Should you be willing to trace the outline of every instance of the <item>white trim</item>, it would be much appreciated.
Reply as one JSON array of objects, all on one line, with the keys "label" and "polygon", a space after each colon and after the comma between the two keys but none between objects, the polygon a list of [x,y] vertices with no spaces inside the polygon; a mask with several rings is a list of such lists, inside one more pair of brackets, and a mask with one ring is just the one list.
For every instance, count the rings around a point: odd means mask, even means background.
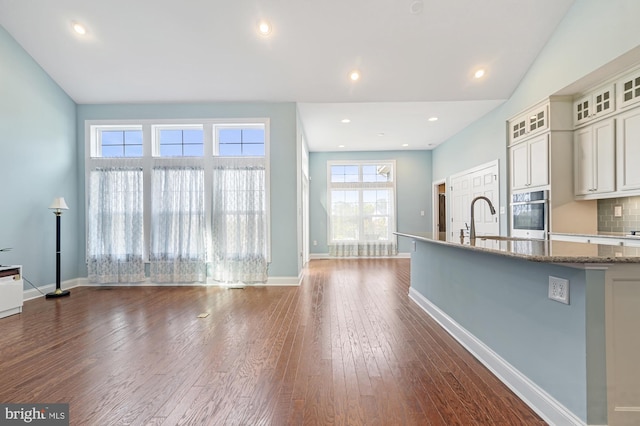
[{"label": "white trim", "polygon": [[543,419],[551,425],[578,425],[582,426],[587,424],[527,377],[503,359],[484,343],[466,330],[421,294],[413,288],[409,288],[409,297],[421,308],[437,322],[454,338],[485,366]]},{"label": "white trim", "polygon": [[[23,301],[26,301],[36,299],[56,290],[56,284],[50,284],[46,285],[37,287],[38,290],[32,287],[23,291]],[[67,280],[61,282],[61,289],[66,290],[85,285],[86,279],[80,278],[75,279]]]},{"label": "white trim", "polygon": [[347,257],[331,256],[327,253],[310,253],[310,260],[315,260],[338,259],[336,260],[345,259],[355,260],[362,259],[387,259],[408,258],[412,257],[410,253],[399,253],[395,255],[391,256],[353,256]]}]

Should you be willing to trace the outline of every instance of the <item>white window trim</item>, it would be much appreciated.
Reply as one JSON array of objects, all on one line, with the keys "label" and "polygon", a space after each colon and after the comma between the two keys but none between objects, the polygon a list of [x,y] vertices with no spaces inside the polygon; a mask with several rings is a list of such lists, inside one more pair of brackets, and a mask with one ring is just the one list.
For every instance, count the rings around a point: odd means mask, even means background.
[{"label": "white window trim", "polygon": [[[388,160],[333,160],[327,161],[327,215],[328,213],[327,222],[327,245],[344,242],[341,240],[333,241],[331,233],[331,190],[339,187],[341,183],[331,182],[331,167],[343,165],[358,165],[361,173],[362,168],[359,166],[374,164],[383,164],[387,163],[392,165],[392,185],[388,185],[393,188],[393,199],[394,209],[391,223],[390,236],[389,242],[395,242],[397,239],[394,233],[397,229],[397,184],[396,159]],[[368,186],[374,189],[377,182],[359,182],[364,184],[363,188]],[[353,183],[345,183],[345,187],[349,185],[353,185]]]},{"label": "white window trim", "polygon": [[[149,262],[151,210],[151,171],[154,164],[163,163],[176,163],[185,164],[185,161],[205,166],[205,203],[210,206],[212,198],[212,183],[211,178],[214,159],[218,152],[217,143],[217,128],[248,127],[264,127],[265,137],[265,156],[260,158],[265,158],[265,175],[266,187],[265,191],[267,215],[267,262],[270,263],[272,258],[271,220],[270,137],[270,119],[266,117],[258,118],[191,119],[154,119],[132,120],[85,120],[85,235],[89,234],[87,214],[89,206],[89,187],[90,171],[97,167],[108,167],[120,163],[143,168],[144,190],[144,232],[145,242],[143,255],[145,262]],[[204,137],[204,150],[203,157],[163,157],[153,156],[154,150],[155,128],[184,128],[202,126]],[[143,157],[112,157],[106,158],[94,156],[99,152],[100,144],[98,138],[100,129],[127,130],[143,130]],[[207,223],[211,222],[211,211],[207,210]],[[88,251],[87,240],[85,246],[85,259]],[[237,158],[259,158],[246,156]]]}]

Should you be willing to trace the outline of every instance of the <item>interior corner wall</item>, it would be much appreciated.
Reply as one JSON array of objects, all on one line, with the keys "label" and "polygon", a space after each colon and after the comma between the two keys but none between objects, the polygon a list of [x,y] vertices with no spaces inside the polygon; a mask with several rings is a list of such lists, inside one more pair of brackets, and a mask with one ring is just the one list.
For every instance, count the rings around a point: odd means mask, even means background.
[{"label": "interior corner wall", "polygon": [[[23,277],[38,287],[56,283],[56,232],[55,217],[48,208],[55,197],[64,197],[69,207],[61,217],[61,277],[63,281],[78,277],[78,219],[81,212],[77,197],[77,164],[75,124],[76,105],[68,95],[59,87],[9,34],[0,25],[0,156],[2,163],[0,174],[2,205],[0,212],[0,248],[11,247],[12,251],[0,253],[0,265],[15,264],[23,266]],[[31,288],[25,281],[25,289]]]},{"label": "interior corner wall", "polygon": [[[328,255],[327,167],[327,161],[352,160],[396,160],[396,190],[397,212],[397,230],[403,232],[430,232],[432,228],[432,184],[431,178],[432,170],[431,151],[353,151],[351,152],[310,152],[309,156],[310,190],[309,212],[310,216],[310,252],[314,255]],[[398,247],[399,253],[409,253],[411,249],[409,239],[399,237]],[[425,215],[420,215],[423,210]]]},{"label": "interior corner wall", "polygon": [[81,228],[77,241],[82,242],[80,253],[82,258],[81,275],[88,276],[84,260],[86,256],[85,237],[85,172],[84,168],[85,148],[85,120],[195,119],[206,118],[214,119],[235,118],[270,118],[270,153],[271,261],[268,272],[270,278],[278,277],[297,278],[299,274],[297,255],[297,198],[296,121],[295,103],[240,103],[228,102],[222,103],[167,104],[120,104],[98,105],[78,105],[77,124],[77,148],[80,161],[78,167],[79,202],[82,207],[80,218]]},{"label": "interior corner wall", "polygon": [[[577,0],[556,29],[509,100],[433,150],[433,181],[439,180],[475,166],[497,159],[500,164],[500,205],[507,206],[507,134],[506,121],[521,111],[571,84],[640,44],[640,27],[636,22],[640,12],[640,0]],[[501,220],[501,233],[507,233],[507,220]]]}]

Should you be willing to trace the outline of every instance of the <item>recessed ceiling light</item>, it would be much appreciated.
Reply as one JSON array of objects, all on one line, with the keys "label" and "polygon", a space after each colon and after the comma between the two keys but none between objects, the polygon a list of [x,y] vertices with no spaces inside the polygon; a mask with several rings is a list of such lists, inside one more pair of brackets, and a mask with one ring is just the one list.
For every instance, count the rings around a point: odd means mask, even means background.
[{"label": "recessed ceiling light", "polygon": [[73,22],[72,25],[74,32],[80,35],[85,35],[87,32],[86,28],[81,24],[76,22]]},{"label": "recessed ceiling light", "polygon": [[428,121],[433,122],[438,120],[438,117],[433,116],[429,118],[428,117]]},{"label": "recessed ceiling light", "polygon": [[386,136],[385,135],[385,133],[381,132],[376,135],[380,137]]},{"label": "recessed ceiling light", "polygon": [[356,70],[353,70],[349,75],[349,76],[352,81],[356,81],[359,80],[360,76],[360,72]]},{"label": "recessed ceiling light", "polygon": [[350,123],[351,121],[350,119],[346,118],[344,119],[342,119],[341,122],[344,123]]},{"label": "recessed ceiling light", "polygon": [[474,77],[477,79],[482,78],[485,74],[485,70],[483,69],[479,69],[474,73]]},{"label": "recessed ceiling light", "polygon": [[346,146],[342,145],[338,145],[339,148],[343,148]]},{"label": "recessed ceiling light", "polygon": [[407,147],[410,145],[406,143],[401,145],[403,146],[401,147]]},{"label": "recessed ceiling light", "polygon": [[270,23],[264,20],[259,22],[258,26],[258,30],[260,35],[267,36],[271,34],[272,30]]}]

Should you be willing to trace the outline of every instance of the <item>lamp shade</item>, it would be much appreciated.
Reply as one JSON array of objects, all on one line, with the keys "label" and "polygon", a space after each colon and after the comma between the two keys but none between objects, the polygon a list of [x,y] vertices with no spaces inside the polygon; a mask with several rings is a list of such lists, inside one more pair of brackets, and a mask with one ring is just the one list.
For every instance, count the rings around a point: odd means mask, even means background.
[{"label": "lamp shade", "polygon": [[59,198],[55,198],[51,205],[50,204],[49,209],[56,210],[56,211],[65,210],[69,209],[63,197],[57,197]]}]

